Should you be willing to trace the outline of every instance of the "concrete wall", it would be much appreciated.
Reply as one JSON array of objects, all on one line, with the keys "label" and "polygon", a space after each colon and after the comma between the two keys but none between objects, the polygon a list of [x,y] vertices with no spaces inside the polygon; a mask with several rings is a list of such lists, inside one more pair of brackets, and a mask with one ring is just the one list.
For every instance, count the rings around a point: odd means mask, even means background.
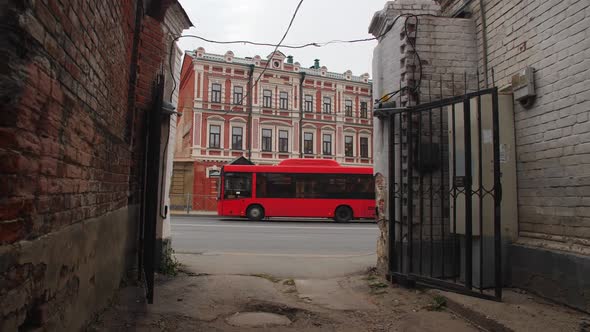
[{"label": "concrete wall", "polygon": [[136,250],[137,223],[130,222],[138,219],[139,206],[128,206],[101,216],[85,220],[66,227],[57,232],[52,232],[32,241],[21,241],[11,246],[0,246],[0,270],[4,272],[2,278],[3,290],[0,299],[0,331],[15,331],[21,329],[42,327],[49,331],[71,331],[82,327],[94,312],[106,306],[111,299],[114,290],[119,287],[120,279],[135,264]]}]

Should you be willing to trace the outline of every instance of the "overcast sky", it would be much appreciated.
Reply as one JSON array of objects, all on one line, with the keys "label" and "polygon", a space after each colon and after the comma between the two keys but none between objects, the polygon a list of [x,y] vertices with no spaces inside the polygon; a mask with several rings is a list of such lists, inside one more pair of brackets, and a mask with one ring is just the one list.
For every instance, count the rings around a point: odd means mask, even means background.
[{"label": "overcast sky", "polygon": [[[246,40],[276,44],[280,40],[299,1],[294,0],[179,0],[195,27],[185,31],[185,34],[194,34],[205,38],[223,41],[232,40]],[[367,30],[375,11],[381,10],[385,6],[386,0],[304,0],[284,44],[302,44],[312,42],[324,42],[336,39],[354,39],[371,37]],[[294,55],[294,61],[299,62],[304,67],[310,67],[316,58],[332,72],[342,73],[349,69],[357,76],[368,72],[372,77],[371,68],[372,53],[377,41],[371,41],[353,44],[332,44],[321,48],[313,47],[302,49],[278,49],[286,55]],[[260,55],[264,59],[274,48],[240,44],[226,45],[213,44],[192,38],[181,38],[178,43],[183,50],[193,50],[202,45],[210,53],[224,54],[228,50],[232,50],[237,57]]]}]

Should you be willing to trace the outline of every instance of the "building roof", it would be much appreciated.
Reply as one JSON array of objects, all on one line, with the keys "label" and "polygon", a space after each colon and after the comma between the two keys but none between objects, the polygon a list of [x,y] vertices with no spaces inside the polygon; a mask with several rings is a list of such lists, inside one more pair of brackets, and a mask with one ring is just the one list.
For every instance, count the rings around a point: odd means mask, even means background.
[{"label": "building roof", "polygon": [[[327,71],[326,67],[318,68],[305,68],[300,66],[296,61],[293,65],[299,67],[299,71],[309,75],[324,77],[333,79],[351,81],[353,82],[370,84],[372,82],[368,78],[368,74],[364,74],[361,76],[355,76],[349,71],[342,73],[338,73]],[[209,53],[203,52],[202,57],[197,57],[197,50],[187,51],[185,53],[194,58],[223,63],[228,63],[225,58],[225,55]],[[254,57],[241,58],[239,57],[232,57],[231,63],[235,63],[245,65],[254,65],[257,58],[259,62],[266,61],[257,56]],[[347,73],[351,77],[347,80]],[[322,71],[325,71],[325,75],[322,75]],[[268,68],[272,70],[277,70],[277,69]],[[288,71],[286,70],[278,70],[280,71]],[[366,77],[367,81],[364,81]]]}]

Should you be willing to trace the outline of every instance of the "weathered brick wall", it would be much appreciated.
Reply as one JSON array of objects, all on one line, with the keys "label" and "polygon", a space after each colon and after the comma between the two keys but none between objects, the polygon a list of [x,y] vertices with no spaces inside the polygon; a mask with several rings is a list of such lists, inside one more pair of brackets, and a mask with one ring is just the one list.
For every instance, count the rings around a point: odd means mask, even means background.
[{"label": "weathered brick wall", "polygon": [[[516,102],[515,109],[515,124],[516,130],[520,242],[579,253],[590,254],[590,91],[590,3],[586,0],[529,2],[521,1],[495,1],[483,0],[487,28],[486,29],[488,66],[495,69],[495,84],[500,87],[511,83],[511,76],[520,72],[527,66],[535,68],[536,100],[531,109],[525,109]],[[483,57],[483,40],[480,1],[473,1],[468,8],[472,13],[477,25],[481,69]],[[458,7],[459,1],[443,1],[448,14]]]},{"label": "weathered brick wall", "polygon": [[80,327],[92,312],[104,306],[135,257],[136,229],[141,186],[140,173],[144,148],[144,119],[151,102],[151,83],[160,70],[168,49],[161,22],[148,16],[142,18],[136,83],[129,87],[135,24],[136,1],[11,0],[1,5],[2,43],[0,50],[3,59],[0,88],[0,245],[0,330],[11,331],[20,328],[44,327],[50,330],[71,330]]},{"label": "weathered brick wall", "polygon": [[[405,106],[414,105],[464,93],[466,89],[471,91],[477,88],[476,78],[477,60],[474,22],[468,19],[421,16],[407,18],[401,17],[387,34],[381,38],[373,53],[373,94],[378,97],[408,86],[411,90],[396,94],[395,99],[398,105]],[[395,130],[390,132],[389,118],[374,119],[375,172],[389,178],[388,160],[391,152],[388,143],[394,134],[396,184],[402,186],[407,186],[407,177],[400,174],[407,174],[406,144],[408,116],[395,117]],[[369,31],[378,37],[399,14],[438,14],[439,7],[430,1],[397,1],[387,3],[384,9],[374,17]],[[428,142],[432,137],[432,143],[441,143],[444,164],[448,166],[447,125],[447,117],[443,114],[442,125],[438,125],[440,117],[439,112],[433,112],[432,117],[434,125],[428,129],[428,120],[422,115],[422,142]],[[379,221],[381,232],[378,245],[378,268],[386,272],[387,264],[387,241],[389,213],[389,205],[385,200],[386,217]],[[436,198],[433,202],[433,220],[434,230],[431,237],[439,238],[442,232],[448,232],[448,221],[442,220],[448,216],[441,216],[440,207],[448,205],[448,201],[442,202]],[[407,235],[407,205],[396,199],[397,220],[404,220],[402,229],[397,229],[397,234]],[[423,220],[430,220],[428,201],[421,212],[415,201],[415,210],[413,223],[417,225]],[[448,188],[448,182],[440,183],[440,169],[433,173],[433,187],[437,188],[441,186]],[[413,172],[414,190],[418,194],[419,172]],[[424,236],[430,236],[427,226],[423,229],[416,226],[413,232],[422,232]],[[422,76],[413,44],[414,42],[422,65]],[[448,179],[448,167],[443,166],[443,179]],[[413,121],[416,127],[420,116],[414,116]],[[420,87],[419,92],[414,92],[419,81]],[[446,225],[443,231],[439,225]]]},{"label": "weathered brick wall", "polygon": [[31,239],[73,223],[119,209],[127,204],[129,156],[125,135],[128,75],[133,11],[131,2],[123,2],[114,6],[105,6],[100,2],[80,2],[64,5],[57,1],[27,1],[8,9],[3,18],[19,30],[9,34],[7,45],[2,51],[8,56],[7,75],[4,79],[8,89],[3,89],[0,129],[2,135],[0,151],[3,195],[0,205],[0,243],[11,243],[24,239]]}]

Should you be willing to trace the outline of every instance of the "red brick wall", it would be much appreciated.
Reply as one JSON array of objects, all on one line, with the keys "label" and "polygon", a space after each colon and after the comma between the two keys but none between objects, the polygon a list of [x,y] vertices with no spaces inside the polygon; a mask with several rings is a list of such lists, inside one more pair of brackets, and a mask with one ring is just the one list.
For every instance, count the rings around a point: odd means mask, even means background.
[{"label": "red brick wall", "polygon": [[[139,173],[143,144],[143,125],[144,113],[151,101],[151,83],[160,70],[166,49],[160,23],[151,17],[145,16],[140,37],[135,106],[129,113],[128,102],[130,65],[135,15],[134,1],[119,1],[107,6],[101,1],[66,1],[48,0],[23,3],[13,7],[5,19],[18,28],[11,37],[11,45],[2,52],[6,52],[11,63],[4,79],[9,89],[3,89],[0,122],[0,185],[4,188],[0,202],[0,243],[10,243],[23,239],[31,239],[73,223],[101,215],[139,201]],[[132,133],[125,125],[133,122]],[[21,16],[21,23],[15,20]]]},{"label": "red brick wall", "polygon": [[193,208],[194,210],[205,211],[216,211],[217,207],[216,197],[217,193],[217,184],[219,180],[218,178],[207,178],[207,168],[213,166],[221,167],[224,163],[218,162],[202,162],[196,161],[194,164],[194,169]]},{"label": "red brick wall", "polygon": [[[196,80],[191,57],[187,55],[185,55],[181,71],[179,89],[178,112],[182,113],[182,117],[179,117],[179,124],[182,120],[184,126],[189,126],[190,128],[189,132],[181,138],[181,146],[176,146],[175,155],[181,157],[187,157],[191,155],[191,151],[193,138],[193,128],[194,114],[192,111],[194,104],[194,97]],[[180,132],[176,134],[183,135],[185,131],[183,127]]]},{"label": "red brick wall", "polygon": [[[143,17],[139,35],[137,69],[132,72],[136,0],[108,1],[41,0],[33,1],[9,0],[3,2],[1,11],[0,80],[0,260],[0,292],[3,304],[0,310],[0,330],[33,329],[47,325],[49,330],[78,330],[89,314],[105,305],[127,268],[135,260],[137,214],[142,184],[140,179],[145,141],[144,120],[152,99],[151,83],[160,71],[167,51],[161,23],[148,16]],[[31,240],[27,245],[10,245],[22,240]]]},{"label": "red brick wall", "polygon": [[130,157],[125,129],[127,113],[129,62],[131,52],[134,9],[131,1],[122,1],[106,7],[102,1],[48,1],[27,2],[13,7],[2,20],[17,28],[10,36],[11,42],[2,52],[7,53],[10,64],[9,70],[3,72],[3,81],[11,88],[3,89],[0,116],[0,185],[3,189],[0,204],[0,243],[10,243],[23,239],[31,239],[73,223],[119,209],[127,204]]}]

